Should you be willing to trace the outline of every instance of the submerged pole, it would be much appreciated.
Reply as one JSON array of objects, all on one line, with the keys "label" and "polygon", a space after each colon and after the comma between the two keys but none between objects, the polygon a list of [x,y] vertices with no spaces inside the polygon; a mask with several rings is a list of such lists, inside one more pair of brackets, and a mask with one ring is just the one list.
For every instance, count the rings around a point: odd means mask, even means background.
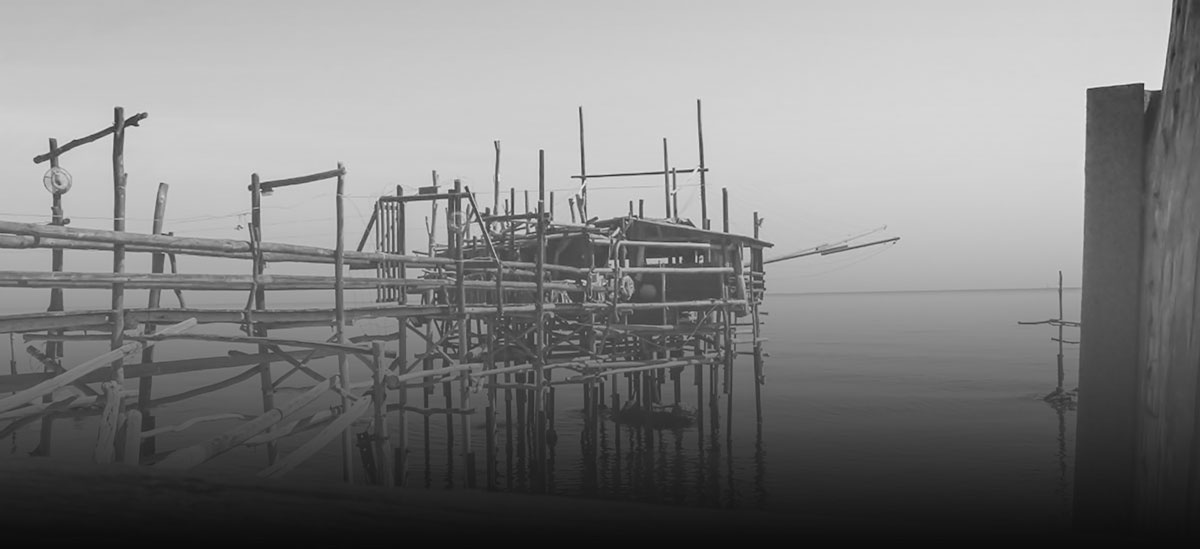
[{"label": "submerged pole", "polygon": [[[344,194],[345,172],[343,164],[339,161],[336,189],[336,242],[334,263],[335,275],[335,333],[339,344],[347,344],[344,329],[346,322],[344,295]],[[342,465],[343,481],[350,483],[354,483],[354,470],[352,464],[354,445],[353,434],[348,427],[341,434],[342,452]],[[349,375],[349,367],[345,351],[338,353],[339,382],[343,391],[342,398],[342,413],[349,413],[351,402],[348,395],[350,382]]]}]

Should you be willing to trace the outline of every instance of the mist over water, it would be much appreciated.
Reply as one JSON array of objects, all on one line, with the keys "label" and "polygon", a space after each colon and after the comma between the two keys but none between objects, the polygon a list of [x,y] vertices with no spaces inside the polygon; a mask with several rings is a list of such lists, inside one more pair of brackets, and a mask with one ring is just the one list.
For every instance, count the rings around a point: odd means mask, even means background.
[{"label": "mist over water", "polygon": [[[646,431],[603,421],[595,461],[585,458],[582,441],[582,393],[577,385],[557,389],[551,489],[554,494],[655,502],[673,505],[761,509],[772,512],[862,516],[915,521],[933,516],[993,523],[1062,524],[1069,516],[1075,421],[1074,411],[1060,412],[1040,399],[1055,387],[1056,327],[1018,326],[1017,322],[1058,317],[1055,290],[1012,290],[891,293],[767,295],[765,310],[766,383],[761,389],[762,423],[757,423],[751,356],[738,357],[732,389],[732,422],[722,393],[714,427],[706,373],[701,424],[678,430]],[[431,416],[429,458],[422,443],[423,418],[409,414],[409,489],[461,489],[465,476],[455,419],[455,463],[447,462],[445,417]],[[230,412],[261,413],[258,380],[254,380],[156,410],[159,426],[178,424],[192,417]],[[96,439],[96,417],[55,420],[52,456],[88,462]],[[250,477],[267,465],[264,447],[234,450],[202,466],[200,470]],[[156,346],[157,360],[221,356],[231,348],[254,353],[254,347],[173,340]],[[295,480],[340,482],[340,448],[334,443],[287,477]],[[155,380],[154,397],[173,394],[233,376],[245,368],[160,377]],[[207,423],[158,438],[158,451],[175,449],[232,428],[233,421]],[[38,445],[39,427],[34,422],[4,440],[5,456],[23,457]],[[68,343],[67,364],[74,364],[107,350],[107,342]],[[472,440],[481,484],[484,467],[483,416],[474,415]],[[347,335],[394,333],[395,320],[359,322]],[[694,408],[697,390],[691,368],[682,373],[681,401]],[[1078,348],[1066,346],[1066,389],[1076,388]],[[273,336],[324,339],[330,331],[321,328],[272,332]],[[1065,319],[1078,320],[1079,290],[1065,291]],[[500,488],[508,487],[504,428],[500,428]],[[279,455],[295,450],[315,431],[282,440]],[[326,375],[337,372],[336,358],[313,362],[313,369]],[[41,371],[25,358],[18,338],[18,372]],[[332,396],[315,403],[296,417],[336,404]],[[351,361],[354,381],[370,377],[366,367]],[[305,387],[310,380],[294,374],[282,386]],[[526,485],[520,471],[513,471],[512,486],[517,491]],[[472,394],[472,403],[482,411],[487,392]],[[674,400],[670,380],[662,386],[664,403]],[[429,400],[432,407],[444,406],[440,387]],[[411,390],[408,403],[421,404],[420,390]],[[500,424],[504,421],[503,391],[498,402]],[[1077,329],[1067,329],[1066,340],[1077,340]],[[233,328],[201,326],[201,333]],[[424,347],[410,338],[410,352]],[[299,393],[276,395],[278,403]],[[276,364],[275,377],[290,368]],[[395,437],[395,412],[389,421]]]}]

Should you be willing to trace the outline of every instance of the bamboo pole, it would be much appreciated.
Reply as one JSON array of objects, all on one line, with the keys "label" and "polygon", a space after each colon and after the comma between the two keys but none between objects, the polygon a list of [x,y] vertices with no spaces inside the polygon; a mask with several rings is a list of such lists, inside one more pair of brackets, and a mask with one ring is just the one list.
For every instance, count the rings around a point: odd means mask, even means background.
[{"label": "bamboo pole", "polygon": [[[142,425],[147,431],[155,428],[154,416],[150,414],[148,405],[152,396],[153,380],[152,376],[139,377],[138,402],[138,417]],[[160,183],[157,192],[153,218],[152,234],[162,234],[169,187],[166,183]],[[148,438],[144,440],[139,439],[141,456],[152,456],[155,452],[155,438]],[[162,273],[165,268],[165,254],[157,253],[152,256],[152,273]],[[161,289],[150,289],[148,297],[148,308],[156,308],[160,307]],[[141,363],[152,363],[154,354],[153,347],[143,348]],[[144,333],[148,335],[154,333],[157,326],[153,323],[146,323]],[[129,462],[131,456],[125,455],[126,461]]]}]

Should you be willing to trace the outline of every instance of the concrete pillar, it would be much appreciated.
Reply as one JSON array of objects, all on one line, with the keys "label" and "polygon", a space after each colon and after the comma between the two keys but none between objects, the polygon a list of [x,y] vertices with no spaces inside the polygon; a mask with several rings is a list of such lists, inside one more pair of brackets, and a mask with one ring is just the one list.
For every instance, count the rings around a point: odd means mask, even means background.
[{"label": "concrete pillar", "polygon": [[1075,485],[1075,526],[1090,531],[1125,531],[1133,527],[1134,512],[1139,378],[1138,373],[1141,264],[1147,94],[1141,84],[1088,89],[1087,94],[1084,232]]}]

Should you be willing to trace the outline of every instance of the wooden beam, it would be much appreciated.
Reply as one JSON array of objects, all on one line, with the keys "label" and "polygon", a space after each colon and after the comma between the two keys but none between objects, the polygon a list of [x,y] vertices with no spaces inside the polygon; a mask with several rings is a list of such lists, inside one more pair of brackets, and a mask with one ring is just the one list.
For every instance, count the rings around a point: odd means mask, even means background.
[{"label": "wooden beam", "polygon": [[[87,136],[73,140],[59,147],[55,150],[35,156],[33,162],[36,164],[42,163],[53,158],[56,158],[69,151],[80,146],[93,142],[113,133],[117,127],[113,125]],[[147,118],[148,114],[143,112],[124,120],[122,127],[138,127],[141,121]]]}]

